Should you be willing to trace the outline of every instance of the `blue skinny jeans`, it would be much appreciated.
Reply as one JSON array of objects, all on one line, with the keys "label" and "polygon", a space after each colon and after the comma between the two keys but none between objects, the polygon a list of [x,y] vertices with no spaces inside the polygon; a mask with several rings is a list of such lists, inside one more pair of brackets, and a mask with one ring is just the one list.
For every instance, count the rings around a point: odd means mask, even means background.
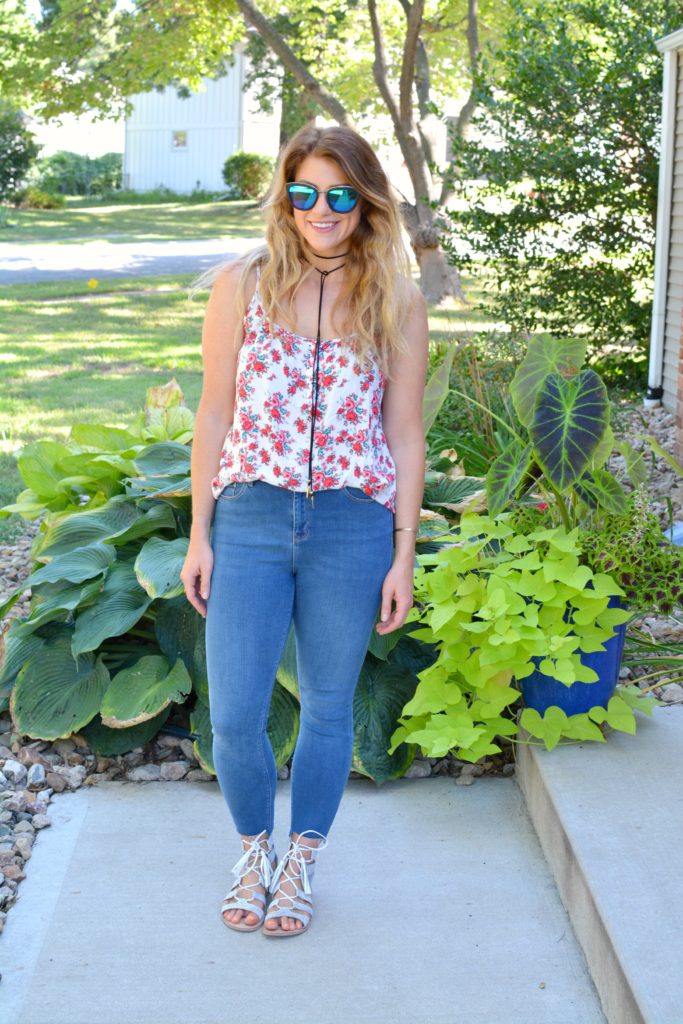
[{"label": "blue skinny jeans", "polygon": [[290,836],[313,828],[326,837],[341,801],[352,761],[354,693],[381,602],[382,583],[393,561],[393,512],[352,485],[314,493],[314,504],[307,495],[258,480],[228,484],[217,498],[211,538],[214,562],[206,619],[206,648],[214,764],[218,781],[238,833],[253,836],[264,830],[272,834],[277,776],[275,760],[266,726],[275,677],[293,620],[300,696],[300,726],[292,763]]}]

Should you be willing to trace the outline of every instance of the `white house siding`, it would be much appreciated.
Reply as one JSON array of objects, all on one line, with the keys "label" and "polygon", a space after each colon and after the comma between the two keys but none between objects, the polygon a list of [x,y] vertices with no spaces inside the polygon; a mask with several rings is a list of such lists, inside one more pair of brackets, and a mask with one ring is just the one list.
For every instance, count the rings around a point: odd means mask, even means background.
[{"label": "white house siding", "polygon": [[[277,151],[277,113],[270,118],[258,113],[250,114],[251,96],[243,94],[244,58],[238,54],[235,63],[224,77],[217,80],[204,80],[205,90],[182,100],[173,88],[133,96],[134,110],[126,122],[124,164],[124,186],[140,192],[164,186],[180,193],[188,193],[196,189],[219,191],[223,189],[222,168],[227,157],[237,150],[244,148],[275,155]],[[186,146],[179,148],[172,144],[175,132],[186,132]],[[243,121],[247,115],[250,121],[247,127]]]},{"label": "white house siding", "polygon": [[675,147],[671,204],[670,248],[668,265],[666,310],[664,336],[662,385],[664,393],[662,399],[664,405],[672,410],[676,408],[678,395],[680,351],[683,316],[683,49],[677,53],[677,85]]}]

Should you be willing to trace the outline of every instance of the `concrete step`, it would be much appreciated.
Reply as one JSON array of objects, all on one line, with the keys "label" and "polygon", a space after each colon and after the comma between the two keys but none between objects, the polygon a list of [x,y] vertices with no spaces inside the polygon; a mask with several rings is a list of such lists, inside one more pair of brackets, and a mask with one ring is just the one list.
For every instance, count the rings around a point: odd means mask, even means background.
[{"label": "concrete step", "polygon": [[[230,869],[242,851],[216,783],[107,783],[56,796],[49,809],[54,824],[41,832],[1,939],[0,1024],[203,1024],[295,1022],[309,1024],[605,1024],[600,1002],[514,779],[480,777],[468,788],[444,777],[391,782],[379,788],[369,780],[350,780],[326,847],[318,856],[314,885],[315,918],[309,932],[289,940],[270,941],[259,932],[241,934],[223,926],[219,904],[233,881]],[[277,783],[275,846],[281,855],[286,848],[292,781]]]},{"label": "concrete step", "polygon": [[612,732],[606,742],[561,746],[549,752],[536,746],[518,746],[517,778],[543,850],[583,950],[609,1024],[682,1024],[683,1015],[683,880],[680,869],[683,846],[683,707],[656,707],[652,719],[638,713],[636,735]]}]

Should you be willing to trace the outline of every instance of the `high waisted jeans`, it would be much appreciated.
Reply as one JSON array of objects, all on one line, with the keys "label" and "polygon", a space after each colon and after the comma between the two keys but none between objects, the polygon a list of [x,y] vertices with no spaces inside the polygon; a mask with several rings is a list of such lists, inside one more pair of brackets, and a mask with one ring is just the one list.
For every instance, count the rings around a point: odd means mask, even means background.
[{"label": "high waisted jeans", "polygon": [[217,498],[211,542],[215,558],[206,618],[206,647],[214,764],[221,790],[239,834],[251,836],[273,831],[277,767],[266,727],[276,674],[293,620],[301,707],[299,733],[292,763],[290,836],[312,828],[326,836],[341,801],[352,760],[354,692],[380,606],[383,580],[393,561],[393,512],[354,486],[316,492],[314,498],[258,480],[228,484]]}]

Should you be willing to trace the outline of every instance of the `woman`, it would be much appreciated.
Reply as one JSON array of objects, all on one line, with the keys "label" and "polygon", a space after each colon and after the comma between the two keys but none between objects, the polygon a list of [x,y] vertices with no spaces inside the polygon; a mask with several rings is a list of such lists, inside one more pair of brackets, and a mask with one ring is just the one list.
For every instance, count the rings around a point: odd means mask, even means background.
[{"label": "woman", "polygon": [[[425,468],[422,400],[427,365],[428,333],[425,301],[411,279],[390,184],[372,148],[349,127],[306,128],[296,134],[281,154],[265,205],[267,244],[219,271],[211,292],[203,332],[204,379],[192,450],[193,525],[187,557],[181,574],[188,600],[206,619],[206,647],[214,762],[221,789],[243,843],[243,855],[234,866],[235,884],[220,908],[226,925],[241,932],[261,928],[268,937],[288,937],[305,931],[312,918],[311,882],[316,850],[323,847],[343,794],[352,759],[354,692],[373,626],[382,637],[403,625],[412,604],[414,553]],[[301,708],[299,733],[292,766],[290,847],[278,866],[271,836],[277,773],[266,724],[275,678],[292,621],[295,631]]]}]

